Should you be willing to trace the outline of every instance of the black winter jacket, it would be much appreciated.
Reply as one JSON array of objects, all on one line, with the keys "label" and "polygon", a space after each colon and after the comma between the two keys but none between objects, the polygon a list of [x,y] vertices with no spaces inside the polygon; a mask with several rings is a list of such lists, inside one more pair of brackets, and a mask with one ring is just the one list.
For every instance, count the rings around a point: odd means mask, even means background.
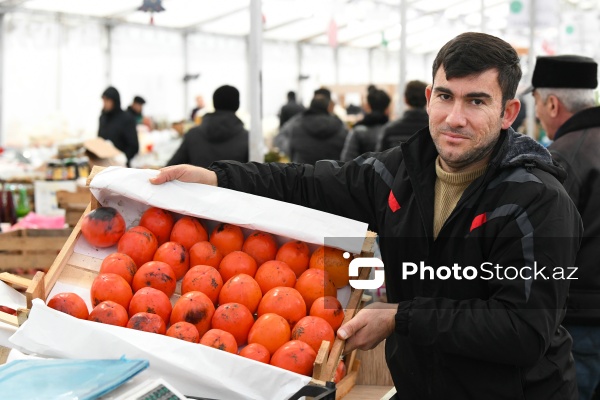
[{"label": "black winter jacket", "polygon": [[322,112],[318,110],[308,109],[308,110],[294,117],[285,124],[274,141],[275,145],[287,154],[292,162],[312,164],[319,160],[329,159],[334,160],[338,160],[342,151],[347,133],[347,131],[342,121],[338,118],[326,112]]},{"label": "black winter jacket", "polygon": [[109,87],[102,95],[113,100],[114,105],[112,110],[108,112],[103,111],[99,119],[99,127],[98,136],[106,140],[110,140],[116,148],[123,152],[127,158],[128,166],[130,161],[139,151],[139,145],[136,124],[136,122],[132,115],[126,112],[121,109],[120,95],[116,89]]},{"label": "black winter jacket", "polygon": [[231,160],[243,162],[247,162],[249,158],[249,133],[244,127],[242,121],[231,111],[218,110],[213,113],[204,116],[201,125],[193,128],[185,135],[182,143],[167,165],[190,164],[207,168],[212,162],[219,160]]},{"label": "black winter jacket", "polygon": [[577,113],[564,123],[556,133],[554,142],[550,145],[549,149],[555,160],[563,166],[568,174],[564,186],[567,192],[571,197],[582,217],[584,232],[582,244],[577,256],[576,263],[578,269],[575,275],[578,279],[571,282],[568,311],[564,323],[600,326],[600,270],[598,266],[600,256],[600,107],[594,107]]},{"label": "black winter jacket", "polygon": [[305,111],[305,107],[301,104],[294,101],[290,101],[284,105],[281,109],[279,114],[280,126],[281,127],[294,116]]},{"label": "black winter jacket", "polygon": [[[221,186],[306,206],[366,222],[379,234],[389,302],[398,304],[395,332],[386,340],[386,359],[401,399],[573,399],[577,397],[574,363],[570,354],[571,338],[561,324],[565,313],[569,280],[552,279],[552,274],[573,266],[582,231],[581,220],[574,205],[557,178],[564,177],[564,171],[554,164],[548,151],[531,139],[510,130],[502,132],[486,173],[469,185],[434,242],[433,236],[435,165],[437,152],[427,128],[401,146],[382,153],[371,153],[347,163],[319,162],[314,165],[217,163],[212,166]],[[439,279],[402,274],[402,262],[425,263],[437,272],[455,263],[464,268],[472,265],[479,275],[474,279]],[[508,267],[532,266],[534,261],[546,267],[545,276],[534,280],[522,268],[523,279],[500,279],[505,275],[497,273],[490,279],[487,262],[500,265],[510,277]]]},{"label": "black winter jacket", "polygon": [[388,125],[383,132],[378,144],[377,151],[383,151],[399,145],[407,140],[418,131],[428,126],[428,115],[425,109],[410,109],[405,111],[402,117]]},{"label": "black winter jacket", "polygon": [[349,161],[364,153],[375,151],[377,143],[381,136],[382,131],[390,119],[386,115],[378,113],[372,113],[366,115],[361,121],[357,122],[353,128],[348,134],[340,158],[343,161]]}]

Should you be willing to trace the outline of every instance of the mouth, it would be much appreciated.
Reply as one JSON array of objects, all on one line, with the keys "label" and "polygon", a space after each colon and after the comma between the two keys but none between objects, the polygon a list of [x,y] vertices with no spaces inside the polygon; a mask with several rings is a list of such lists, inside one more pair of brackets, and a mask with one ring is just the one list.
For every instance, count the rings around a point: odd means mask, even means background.
[{"label": "mouth", "polygon": [[465,140],[469,138],[463,135],[460,135],[448,132],[442,132],[442,136],[443,135],[450,139],[455,140]]}]

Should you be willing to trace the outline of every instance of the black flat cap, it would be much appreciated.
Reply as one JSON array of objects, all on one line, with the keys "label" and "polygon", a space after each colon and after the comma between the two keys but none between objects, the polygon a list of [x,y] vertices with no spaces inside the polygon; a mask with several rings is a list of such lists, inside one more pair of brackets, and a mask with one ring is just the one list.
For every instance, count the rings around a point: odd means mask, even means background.
[{"label": "black flat cap", "polygon": [[592,58],[575,55],[562,55],[558,56],[538,56],[532,78],[532,86],[527,89],[523,94],[529,93],[538,88],[559,88],[582,89],[592,89],[596,88],[598,84],[597,75],[597,64]]}]

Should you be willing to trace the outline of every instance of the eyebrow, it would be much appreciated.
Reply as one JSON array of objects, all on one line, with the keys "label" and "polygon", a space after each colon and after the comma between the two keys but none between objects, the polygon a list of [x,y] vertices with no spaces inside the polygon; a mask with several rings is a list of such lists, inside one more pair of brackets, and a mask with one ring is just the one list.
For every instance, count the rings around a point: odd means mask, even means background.
[{"label": "eyebrow", "polygon": [[[472,93],[468,93],[463,97],[468,98],[485,98],[490,99],[493,97],[489,94],[484,92],[470,92]],[[451,95],[453,95],[453,91],[448,88],[439,86],[437,86],[433,88],[434,92],[440,92],[445,93]]]}]

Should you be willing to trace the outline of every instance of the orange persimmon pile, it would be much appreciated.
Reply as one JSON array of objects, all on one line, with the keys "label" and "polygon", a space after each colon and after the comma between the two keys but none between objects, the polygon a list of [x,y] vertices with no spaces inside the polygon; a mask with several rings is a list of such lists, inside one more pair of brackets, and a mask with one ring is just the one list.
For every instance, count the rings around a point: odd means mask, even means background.
[{"label": "orange persimmon pile", "polygon": [[[311,254],[307,243],[291,240],[279,247],[274,237],[268,233],[256,231],[245,237],[241,227],[225,223],[218,224],[209,235],[203,222],[194,217],[184,216],[176,220],[172,212],[153,207],[144,212],[138,226],[125,230],[124,218],[112,207],[100,207],[87,215],[83,221],[82,234],[89,243],[98,247],[117,246],[117,251],[104,259],[90,292],[93,309],[89,314],[85,302],[74,293],[59,293],[48,302],[49,306],[78,318],[160,334],[208,346],[306,375],[312,375],[313,364],[323,339],[332,342],[344,318],[343,308],[337,298],[337,289],[347,285],[349,259],[344,258],[343,251],[321,246]],[[336,380],[340,380],[346,367],[340,364]],[[181,281],[181,296],[175,295],[177,281]]]}]

